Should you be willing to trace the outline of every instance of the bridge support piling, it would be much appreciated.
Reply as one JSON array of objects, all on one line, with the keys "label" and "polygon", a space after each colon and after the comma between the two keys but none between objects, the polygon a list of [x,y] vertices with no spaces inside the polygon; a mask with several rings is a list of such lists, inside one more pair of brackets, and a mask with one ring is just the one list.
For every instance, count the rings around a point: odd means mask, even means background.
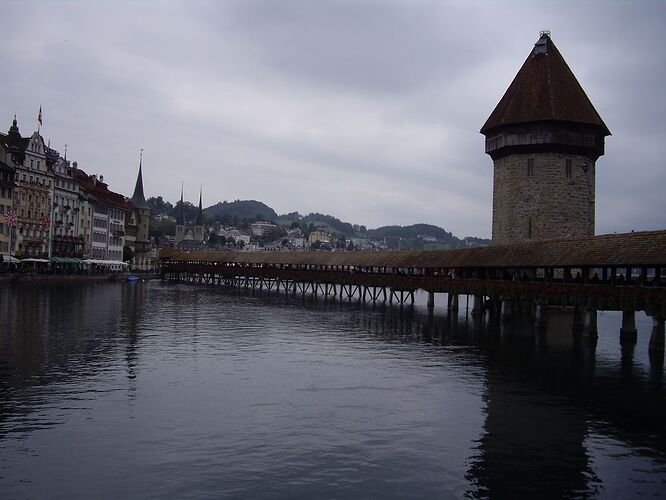
[{"label": "bridge support piling", "polygon": [[435,297],[434,296],[434,292],[428,292],[428,295],[427,306],[429,309],[433,309],[435,301],[434,302]]},{"label": "bridge support piling", "polygon": [[536,304],[535,311],[534,324],[537,329],[544,330],[547,324],[547,311],[546,304],[538,302]]},{"label": "bridge support piling", "polygon": [[637,341],[637,330],[635,324],[635,311],[631,310],[625,310],[622,314],[622,326],[620,332],[620,341],[623,343],[630,343],[635,344]]},{"label": "bridge support piling", "polygon": [[581,336],[584,330],[585,320],[585,313],[579,306],[575,306],[574,310],[573,317],[572,329],[574,336]]},{"label": "bridge support piling", "polygon": [[663,353],[665,348],[665,322],[664,318],[660,317],[653,317],[653,326],[650,339],[649,346],[649,352],[659,352]]},{"label": "bridge support piling", "polygon": [[585,311],[584,328],[584,334],[588,339],[593,340],[598,339],[597,314],[597,309],[588,309]]},{"label": "bridge support piling", "polygon": [[508,299],[501,299],[501,311],[500,315],[502,321],[506,322],[511,321],[513,314],[513,301]]},{"label": "bridge support piling", "polygon": [[449,293],[448,296],[448,307],[449,311],[456,313],[458,312],[459,308],[459,295],[457,294],[453,294]]},{"label": "bridge support piling", "polygon": [[472,316],[483,316],[484,312],[483,299],[485,298],[481,295],[474,295],[473,300],[473,306],[472,313],[471,311]]}]

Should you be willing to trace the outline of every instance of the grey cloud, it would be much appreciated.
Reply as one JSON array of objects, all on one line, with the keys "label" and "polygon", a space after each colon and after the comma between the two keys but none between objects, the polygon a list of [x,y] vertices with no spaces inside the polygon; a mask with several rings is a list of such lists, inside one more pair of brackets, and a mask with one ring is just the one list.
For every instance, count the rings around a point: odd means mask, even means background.
[{"label": "grey cloud", "polygon": [[[0,48],[4,98],[0,103],[0,127],[6,130],[15,111],[24,135],[34,130],[37,108],[44,105],[44,136],[61,151],[68,142],[70,157],[92,172],[103,173],[113,189],[130,195],[136,173],[139,148],[144,147],[144,181],[147,195],[160,194],[173,201],[179,196],[180,181],[186,181],[186,197],[195,200],[202,181],[206,203],[239,198],[262,199],[280,211],[322,211],[368,226],[396,223],[431,222],[463,235],[490,236],[492,161],[483,152],[483,138],[478,132],[527,55],[541,28],[550,28],[560,49],[614,135],[607,140],[607,154],[597,162],[597,231],[663,227],[664,200],[661,191],[666,180],[660,148],[666,132],[662,91],[666,65],[658,46],[666,13],[664,2],[521,2],[371,1],[289,1],[231,0],[223,2],[67,2],[6,4],[5,42]],[[49,20],[34,30],[25,30],[36,17]]]}]

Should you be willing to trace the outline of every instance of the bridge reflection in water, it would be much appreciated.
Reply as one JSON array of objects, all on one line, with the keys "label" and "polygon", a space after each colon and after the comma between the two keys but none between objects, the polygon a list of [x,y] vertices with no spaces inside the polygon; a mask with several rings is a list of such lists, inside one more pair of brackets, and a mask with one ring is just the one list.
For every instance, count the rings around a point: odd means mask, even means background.
[{"label": "bridge reflection in water", "polygon": [[459,309],[459,295],[473,296],[472,315],[482,317],[488,310],[495,311],[503,321],[511,320],[515,312],[530,312],[537,327],[544,328],[551,309],[569,308],[571,312],[571,328],[576,335],[598,336],[597,310],[622,310],[621,341],[636,344],[635,311],[644,311],[654,319],[649,350],[664,354],[664,321],[666,317],[666,231],[647,232],[554,240],[446,251],[392,252],[162,252],[162,273],[167,279],[192,283],[282,291],[288,294],[334,296],[365,301],[413,302],[416,290],[423,290],[429,293],[428,307],[434,307],[436,293],[447,293],[447,307],[454,311]]}]

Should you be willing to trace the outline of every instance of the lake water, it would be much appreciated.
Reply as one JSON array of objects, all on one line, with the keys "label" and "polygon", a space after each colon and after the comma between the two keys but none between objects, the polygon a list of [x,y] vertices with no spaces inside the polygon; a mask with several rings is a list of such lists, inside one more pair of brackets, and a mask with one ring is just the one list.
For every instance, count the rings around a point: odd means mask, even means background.
[{"label": "lake water", "polygon": [[599,342],[574,342],[564,320],[552,322],[546,335],[534,335],[528,321],[498,326],[487,319],[479,324],[466,315],[464,297],[458,316],[449,318],[439,295],[434,313],[429,315],[422,295],[414,308],[298,297],[153,282],[66,285],[0,282],[0,498],[343,498],[347,497],[382,498],[541,497],[586,497],[623,498],[666,495],[666,405],[662,359],[649,359],[647,346],[652,320],[638,314],[639,342],[634,348],[619,345],[620,314],[599,313]]}]

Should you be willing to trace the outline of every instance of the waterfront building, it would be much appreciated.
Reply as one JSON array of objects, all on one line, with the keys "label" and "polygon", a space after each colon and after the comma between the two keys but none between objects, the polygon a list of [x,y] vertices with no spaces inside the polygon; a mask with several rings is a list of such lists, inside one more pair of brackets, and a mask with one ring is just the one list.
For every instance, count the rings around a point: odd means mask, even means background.
[{"label": "waterfront building", "polygon": [[88,191],[90,180],[86,173],[78,168],[78,164],[76,161],[72,163],[72,174],[78,188],[79,208],[79,233],[82,237],[83,243],[82,253],[84,258],[91,258],[92,224],[93,219],[92,210],[95,200],[94,196]]},{"label": "waterfront building", "polygon": [[83,219],[90,224],[90,231],[88,237],[89,250],[86,257],[96,260],[105,260],[121,262],[123,257],[123,249],[125,242],[125,220],[131,209],[129,204],[122,195],[109,190],[103,176],[89,175],[77,167],[75,171],[82,189],[87,195],[84,207],[88,215],[89,220]]},{"label": "waterfront building", "polygon": [[610,132],[550,37],[550,32],[542,32],[537,42],[502,98],[481,129],[481,133],[485,135],[485,152],[491,156],[494,165],[492,233],[493,243],[499,244],[559,237],[595,235],[595,179],[596,161],[604,152],[604,139]]},{"label": "waterfront building", "polygon": [[149,238],[150,210],[145,198],[143,189],[142,170],[142,159],[141,157],[137,178],[133,195],[129,201],[131,209],[126,220],[126,243],[133,251],[134,255],[130,265],[134,269],[145,271],[152,269],[154,260],[151,256],[151,251],[152,245]]},{"label": "waterfront building", "polygon": [[56,257],[69,257],[82,258],[86,247],[82,221],[82,204],[86,199],[80,195],[80,187],[73,170],[77,169],[77,162],[71,163],[65,158],[61,157],[57,151],[47,147],[47,156],[48,162],[52,167],[54,178],[54,193],[51,218],[53,222],[53,235],[51,243],[51,256]]},{"label": "waterfront building", "polygon": [[176,223],[175,240],[174,239],[176,248],[190,250],[200,249],[204,247],[205,239],[205,230],[202,206],[202,190],[200,193],[200,197],[196,220],[194,224],[190,224],[185,221],[183,206],[184,208],[183,192],[181,189],[181,194],[180,207]]},{"label": "waterfront building", "polygon": [[47,163],[47,147],[42,136],[36,131],[30,137],[22,138],[15,116],[7,134],[0,134],[0,140],[3,144],[11,164],[15,169],[15,184],[13,204],[17,217],[17,226],[14,231],[13,252],[20,257],[50,257],[50,242],[52,231],[52,221],[51,217],[54,183],[54,176],[51,169]]},{"label": "waterfront building", "polygon": [[12,237],[9,232],[14,230],[9,220],[13,211],[13,200],[15,184],[14,180],[15,172],[14,167],[10,165],[7,159],[7,151],[3,143],[0,141],[0,255],[3,255],[3,260],[9,260],[10,252],[10,241]]}]

